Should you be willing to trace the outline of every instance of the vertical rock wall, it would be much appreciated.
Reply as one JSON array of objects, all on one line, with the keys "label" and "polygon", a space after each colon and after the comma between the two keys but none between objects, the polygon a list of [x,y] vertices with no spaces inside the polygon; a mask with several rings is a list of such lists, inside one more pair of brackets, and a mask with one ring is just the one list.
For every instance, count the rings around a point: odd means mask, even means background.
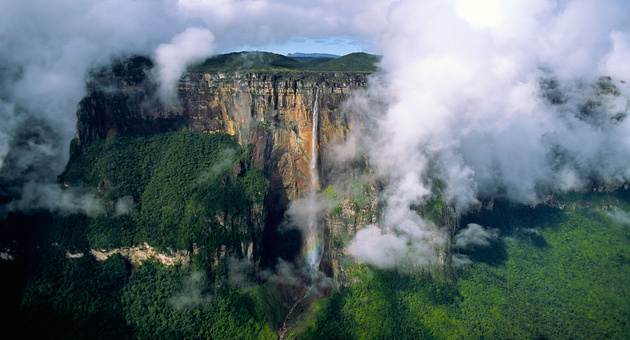
[{"label": "vertical rock wall", "polygon": [[136,133],[166,131],[178,129],[185,126],[192,131],[200,133],[226,133],[234,136],[235,141],[244,146],[253,145],[252,162],[256,168],[264,170],[271,182],[271,190],[282,192],[284,202],[304,196],[309,187],[308,179],[312,131],[312,113],[316,90],[319,91],[320,124],[317,150],[324,150],[330,145],[343,140],[351,127],[351,121],[341,109],[341,104],[355,89],[367,86],[367,75],[358,73],[267,72],[255,73],[235,73],[228,74],[186,73],[178,84],[181,107],[174,109],[164,108],[155,96],[155,88],[147,79],[131,82],[122,77],[96,78],[89,85],[89,94],[78,105],[77,141],[81,144],[97,139]]},{"label": "vertical rock wall", "polygon": [[[229,74],[185,73],[178,84],[180,108],[165,108],[155,96],[155,87],[146,77],[133,79],[109,74],[94,78],[88,85],[88,95],[78,104],[77,142],[80,150],[81,145],[93,140],[131,134],[175,130],[184,127],[196,133],[225,133],[234,136],[235,142],[251,149],[251,166],[264,171],[270,182],[270,193],[265,204],[265,233],[277,227],[289,202],[305,196],[309,191],[309,181],[314,101],[318,92],[319,124],[316,149],[319,162],[320,190],[332,183],[327,183],[326,151],[332,145],[344,141],[352,127],[353,119],[342,109],[342,103],[357,89],[367,87],[367,75],[360,73],[268,72],[234,72]],[[358,225],[372,222],[373,214],[363,212],[375,210],[375,202],[363,203],[372,207],[359,207],[343,200],[341,213],[331,217],[326,223],[325,239],[326,247],[321,269],[330,275],[339,273],[335,252],[343,251],[339,249],[331,249],[340,234],[354,232]]]},{"label": "vertical rock wall", "polygon": [[180,82],[180,97],[184,106],[183,112],[190,130],[201,133],[227,133],[234,136],[236,142],[242,145],[250,144],[254,146],[252,161],[255,167],[265,171],[272,183],[272,190],[282,190],[286,195],[285,199],[292,200],[303,196],[308,191],[309,166],[311,151],[313,109],[316,91],[319,91],[320,124],[317,149],[322,150],[333,143],[342,141],[350,129],[351,121],[341,109],[342,102],[356,89],[367,85],[366,74],[317,74],[293,72],[289,73],[263,73],[203,74],[189,73]]}]

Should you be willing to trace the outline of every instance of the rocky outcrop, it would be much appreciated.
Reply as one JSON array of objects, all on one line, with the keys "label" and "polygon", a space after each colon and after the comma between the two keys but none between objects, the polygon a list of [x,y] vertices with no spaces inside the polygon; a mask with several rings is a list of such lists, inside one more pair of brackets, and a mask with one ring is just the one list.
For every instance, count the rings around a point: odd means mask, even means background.
[{"label": "rocky outcrop", "polygon": [[125,247],[107,250],[103,249],[97,250],[91,248],[90,253],[99,261],[103,261],[114,254],[119,254],[124,258],[128,260],[131,264],[136,266],[140,265],[145,261],[151,259],[168,266],[179,265],[187,265],[190,260],[190,256],[189,252],[185,250],[171,251],[168,253],[161,253],[146,243],[144,243],[140,246],[132,247]]},{"label": "rocky outcrop", "polygon": [[[159,262],[167,266],[181,265],[186,266],[190,261],[190,253],[186,250],[169,251],[165,253],[161,253],[146,243],[142,243],[144,244],[133,247],[125,247],[109,249],[90,249],[89,252],[97,261],[104,261],[114,254],[119,254],[128,261],[131,265],[136,266],[142,265],[143,261],[151,260]],[[81,252],[74,253],[67,250],[64,256],[68,259],[77,259],[85,257],[85,253]],[[59,246],[59,243],[54,243],[53,246]]]},{"label": "rocky outcrop", "polygon": [[327,192],[330,198],[337,203],[325,220],[324,239],[324,255],[321,262],[320,270],[330,277],[334,277],[336,282],[341,285],[347,285],[352,284],[348,270],[347,264],[354,264],[354,259],[348,254],[347,246],[353,235],[360,229],[370,224],[378,225],[378,220],[381,202],[378,197],[382,189],[382,184],[374,174],[368,173],[359,173],[352,177],[352,181],[344,183],[346,187],[336,187],[335,192]]},{"label": "rocky outcrop", "polygon": [[87,86],[88,94],[78,103],[77,112],[76,141],[79,147],[88,142],[98,139],[103,139],[120,135],[124,135],[175,130],[181,126],[183,121],[177,110],[165,110],[156,95],[156,85],[147,78],[147,72],[153,65],[150,60],[142,57],[135,57],[107,68],[96,71],[91,76]]},{"label": "rocky outcrop", "polygon": [[[132,265],[137,266],[148,260],[154,260],[168,266],[179,265],[187,265],[190,260],[190,255],[188,251],[184,250],[171,251],[167,253],[161,253],[146,243],[141,244],[143,245],[132,247],[124,247],[106,250],[107,249],[91,249],[90,253],[97,261],[103,261],[115,254],[119,254],[124,258],[128,260]],[[67,252],[65,257],[72,258],[79,258],[83,256],[83,253],[72,254]]]}]

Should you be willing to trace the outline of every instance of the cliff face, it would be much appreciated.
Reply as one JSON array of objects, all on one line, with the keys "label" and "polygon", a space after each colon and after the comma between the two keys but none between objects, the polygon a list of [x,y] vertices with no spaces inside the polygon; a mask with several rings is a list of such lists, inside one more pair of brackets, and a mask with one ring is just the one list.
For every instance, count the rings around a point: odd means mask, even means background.
[{"label": "cliff face", "polygon": [[[301,197],[309,188],[309,163],[312,156],[312,143],[315,139],[316,157],[321,157],[322,153],[329,145],[342,141],[351,127],[351,121],[340,109],[342,102],[356,89],[368,85],[365,74],[331,73],[314,74],[297,72],[292,74],[272,73],[260,73],[206,74],[190,73],[185,75],[180,83],[179,91],[183,106],[182,113],[190,130],[201,133],[221,132],[233,135],[237,143],[254,147],[252,160],[254,167],[265,171],[271,181],[271,191],[283,192],[285,201]],[[319,115],[318,136],[313,140],[313,112],[317,98]]]},{"label": "cliff face", "polygon": [[[89,94],[78,105],[77,141],[80,145],[92,140],[137,133],[167,131],[185,127],[196,133],[226,133],[234,136],[235,141],[244,146],[253,145],[252,166],[264,171],[271,182],[271,191],[280,195],[275,198],[285,204],[290,200],[302,197],[309,187],[309,166],[312,141],[316,141],[317,157],[322,157],[322,151],[332,144],[342,141],[351,127],[351,119],[342,112],[341,104],[355,89],[367,86],[366,74],[354,73],[268,72],[260,73],[234,73],[228,74],[186,73],[179,82],[178,89],[181,107],[176,109],[167,109],[154,97],[155,89],[146,79],[130,81],[128,77],[96,77],[89,87]],[[313,113],[316,97],[319,105],[319,118],[318,137],[312,138]]]},{"label": "cliff face", "polygon": [[[315,189],[320,190],[331,184],[328,179],[334,176],[327,164],[330,146],[344,141],[353,124],[353,118],[342,107],[345,100],[356,90],[367,86],[367,73],[278,72],[184,73],[178,84],[180,106],[174,109],[163,106],[157,97],[155,85],[149,81],[144,69],[139,71],[104,72],[94,75],[88,86],[88,94],[78,105],[77,141],[78,149],[90,141],[131,134],[171,131],[185,127],[190,131],[202,134],[225,133],[233,136],[235,142],[251,150],[250,166],[263,171],[270,183],[269,192],[263,208],[265,221],[255,221],[259,228],[264,228],[263,239],[259,244],[264,250],[254,250],[257,259],[273,261],[278,254],[272,250],[276,242],[288,242],[278,238],[277,227],[282,221],[289,201],[306,196],[311,188],[311,157],[318,157],[316,170],[320,179]],[[324,255],[319,269],[331,276],[341,273],[340,259],[344,259],[343,244],[349,240],[341,235],[353,234],[359,226],[376,222],[377,190],[358,200],[339,196],[334,198],[339,205],[337,212],[326,219],[324,234]],[[245,244],[234,251],[238,258],[251,257],[251,245]],[[313,137],[314,110],[316,106],[317,124]],[[220,259],[229,253],[225,251],[213,256]],[[364,175],[358,174],[352,180],[359,180]]]}]

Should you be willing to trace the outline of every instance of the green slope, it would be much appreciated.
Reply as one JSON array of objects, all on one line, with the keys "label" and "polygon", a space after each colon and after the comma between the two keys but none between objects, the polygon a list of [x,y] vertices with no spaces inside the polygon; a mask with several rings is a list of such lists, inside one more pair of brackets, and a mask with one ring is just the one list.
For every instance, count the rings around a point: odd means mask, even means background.
[{"label": "green slope", "polygon": [[[256,292],[239,291],[222,282],[227,270],[227,258],[215,259],[221,246],[234,249],[244,242],[260,242],[262,226],[256,224],[255,204],[261,205],[269,184],[260,171],[248,166],[249,152],[233,142],[231,136],[218,134],[203,135],[185,131],[121,137],[95,141],[83,147],[81,154],[72,160],[60,178],[72,188],[83,187],[97,195],[104,202],[105,210],[100,216],[66,215],[38,212],[27,215],[11,214],[8,219],[0,222],[0,231],[17,230],[31,234],[21,238],[19,263],[1,262],[0,297],[3,306],[0,335],[21,334],[23,338],[101,339],[152,338],[182,339],[187,338],[233,339],[238,338],[275,338],[271,319],[262,313],[264,303],[259,307]],[[88,250],[138,245],[144,241],[166,253],[170,249],[197,249],[189,265],[170,267],[148,261],[134,269],[128,261],[117,255],[99,263]],[[135,203],[124,215],[116,215],[115,203],[124,198]],[[230,216],[224,225],[216,222],[217,214]],[[79,258],[67,258],[68,253],[84,253]]]},{"label": "green slope", "polygon": [[492,212],[467,217],[486,226],[500,228],[503,236],[492,248],[469,253],[475,262],[459,270],[458,279],[450,283],[435,281],[426,275],[381,270],[367,266],[358,266],[355,271],[360,283],[340,290],[327,300],[320,302],[317,319],[305,332],[305,339],[335,338],[340,339],[425,338],[448,339],[626,339],[630,336],[630,225],[614,219],[611,214],[622,210],[601,210],[614,205],[624,209],[626,216],[630,216],[630,194],[623,190],[614,194],[573,195],[565,198],[567,204],[564,210],[545,207],[532,208],[498,204]]},{"label": "green slope", "polygon": [[380,61],[380,57],[378,56],[360,52],[352,53],[317,65],[314,69],[324,71],[335,71],[358,72],[375,72],[377,68],[376,64]]},{"label": "green slope", "polygon": [[[228,263],[213,260],[221,245],[235,245],[262,237],[238,216],[262,201],[268,184],[260,172],[247,165],[250,150],[239,147],[226,135],[201,135],[181,131],[160,134],[120,137],[94,142],[84,147],[81,155],[73,159],[61,178],[73,188],[86,187],[104,200],[107,214],[94,217],[40,213],[30,215],[12,214],[0,224],[0,231],[32,232],[30,237],[18,237],[23,246],[19,264],[1,261],[0,300],[4,305],[0,336],[21,331],[25,338],[275,338],[278,325],[289,308],[286,287],[269,282],[239,290],[224,280]],[[445,280],[436,280],[428,274],[382,270],[361,264],[346,268],[353,286],[341,287],[328,298],[315,301],[293,335],[308,339],[481,339],[627,339],[630,335],[630,224],[615,216],[630,216],[630,191],[621,190],[610,194],[587,193],[566,195],[559,200],[564,209],[541,206],[534,208],[496,202],[493,209],[464,217],[462,223],[476,223],[501,230],[501,238],[489,248],[470,249],[466,254],[474,261]],[[150,261],[135,269],[119,255],[100,263],[86,252],[90,248],[107,248],[138,244],[144,242],[163,249],[191,248],[191,244],[204,245],[188,267],[167,267]],[[129,214],[116,216],[114,206],[118,199],[130,197],[135,203]],[[235,228],[227,229],[208,221],[220,211],[232,217]],[[66,259],[66,251],[88,254],[82,258]]]},{"label": "green slope", "polygon": [[[231,136],[221,134],[203,135],[184,131],[97,140],[84,147],[80,155],[71,161],[59,179],[72,186],[100,187],[100,196],[111,210],[105,215],[87,220],[86,232],[92,248],[107,248],[125,246],[146,242],[164,249],[191,249],[193,243],[198,243],[208,237],[221,240],[218,244],[257,240],[262,226],[254,225],[248,213],[254,204],[261,205],[267,191],[268,183],[261,171],[248,167],[249,152],[233,142]],[[210,228],[216,221],[206,222],[218,212],[230,215],[232,227],[246,230],[247,234],[239,235],[224,228]],[[113,208],[122,199],[132,200],[135,204],[130,214],[117,216]],[[243,164],[242,173],[235,174],[233,164]]]},{"label": "green slope", "polygon": [[372,55],[365,53],[353,53],[337,58],[289,57],[272,53],[255,51],[257,52],[238,52],[219,55],[209,58],[202,62],[193,65],[188,69],[194,72],[215,73],[220,72],[243,71],[250,71],[254,72],[265,71],[296,71],[319,72],[364,72],[371,73],[377,70],[375,64],[380,60],[379,56]]}]

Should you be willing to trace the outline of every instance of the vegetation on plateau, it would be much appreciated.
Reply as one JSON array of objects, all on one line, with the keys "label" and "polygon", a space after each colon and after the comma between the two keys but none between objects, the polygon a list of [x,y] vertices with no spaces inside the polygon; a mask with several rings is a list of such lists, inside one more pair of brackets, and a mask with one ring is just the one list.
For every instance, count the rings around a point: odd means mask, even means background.
[{"label": "vegetation on plateau", "polygon": [[[260,170],[251,168],[248,162],[250,150],[245,150],[232,141],[231,136],[218,134],[202,135],[183,130],[178,132],[121,137],[95,141],[84,147],[81,153],[72,160],[59,179],[71,186],[85,186],[98,189],[100,198],[108,205],[108,214],[85,220],[83,227],[91,246],[97,248],[109,248],[134,245],[143,242],[162,248],[193,250],[193,244],[218,245],[244,242],[255,242],[260,236],[262,207],[268,188],[268,181]],[[122,204],[127,204],[128,213],[122,214],[117,209]]]},{"label": "vegetation on plateau", "polygon": [[255,72],[259,71],[310,72],[346,72],[371,73],[377,70],[376,64],[380,61],[380,56],[359,52],[353,53],[337,58],[292,57],[285,56],[273,53],[255,51],[257,52],[238,52],[219,55],[211,57],[200,63],[191,66],[189,70],[195,72],[212,73],[232,71],[250,71]]}]

